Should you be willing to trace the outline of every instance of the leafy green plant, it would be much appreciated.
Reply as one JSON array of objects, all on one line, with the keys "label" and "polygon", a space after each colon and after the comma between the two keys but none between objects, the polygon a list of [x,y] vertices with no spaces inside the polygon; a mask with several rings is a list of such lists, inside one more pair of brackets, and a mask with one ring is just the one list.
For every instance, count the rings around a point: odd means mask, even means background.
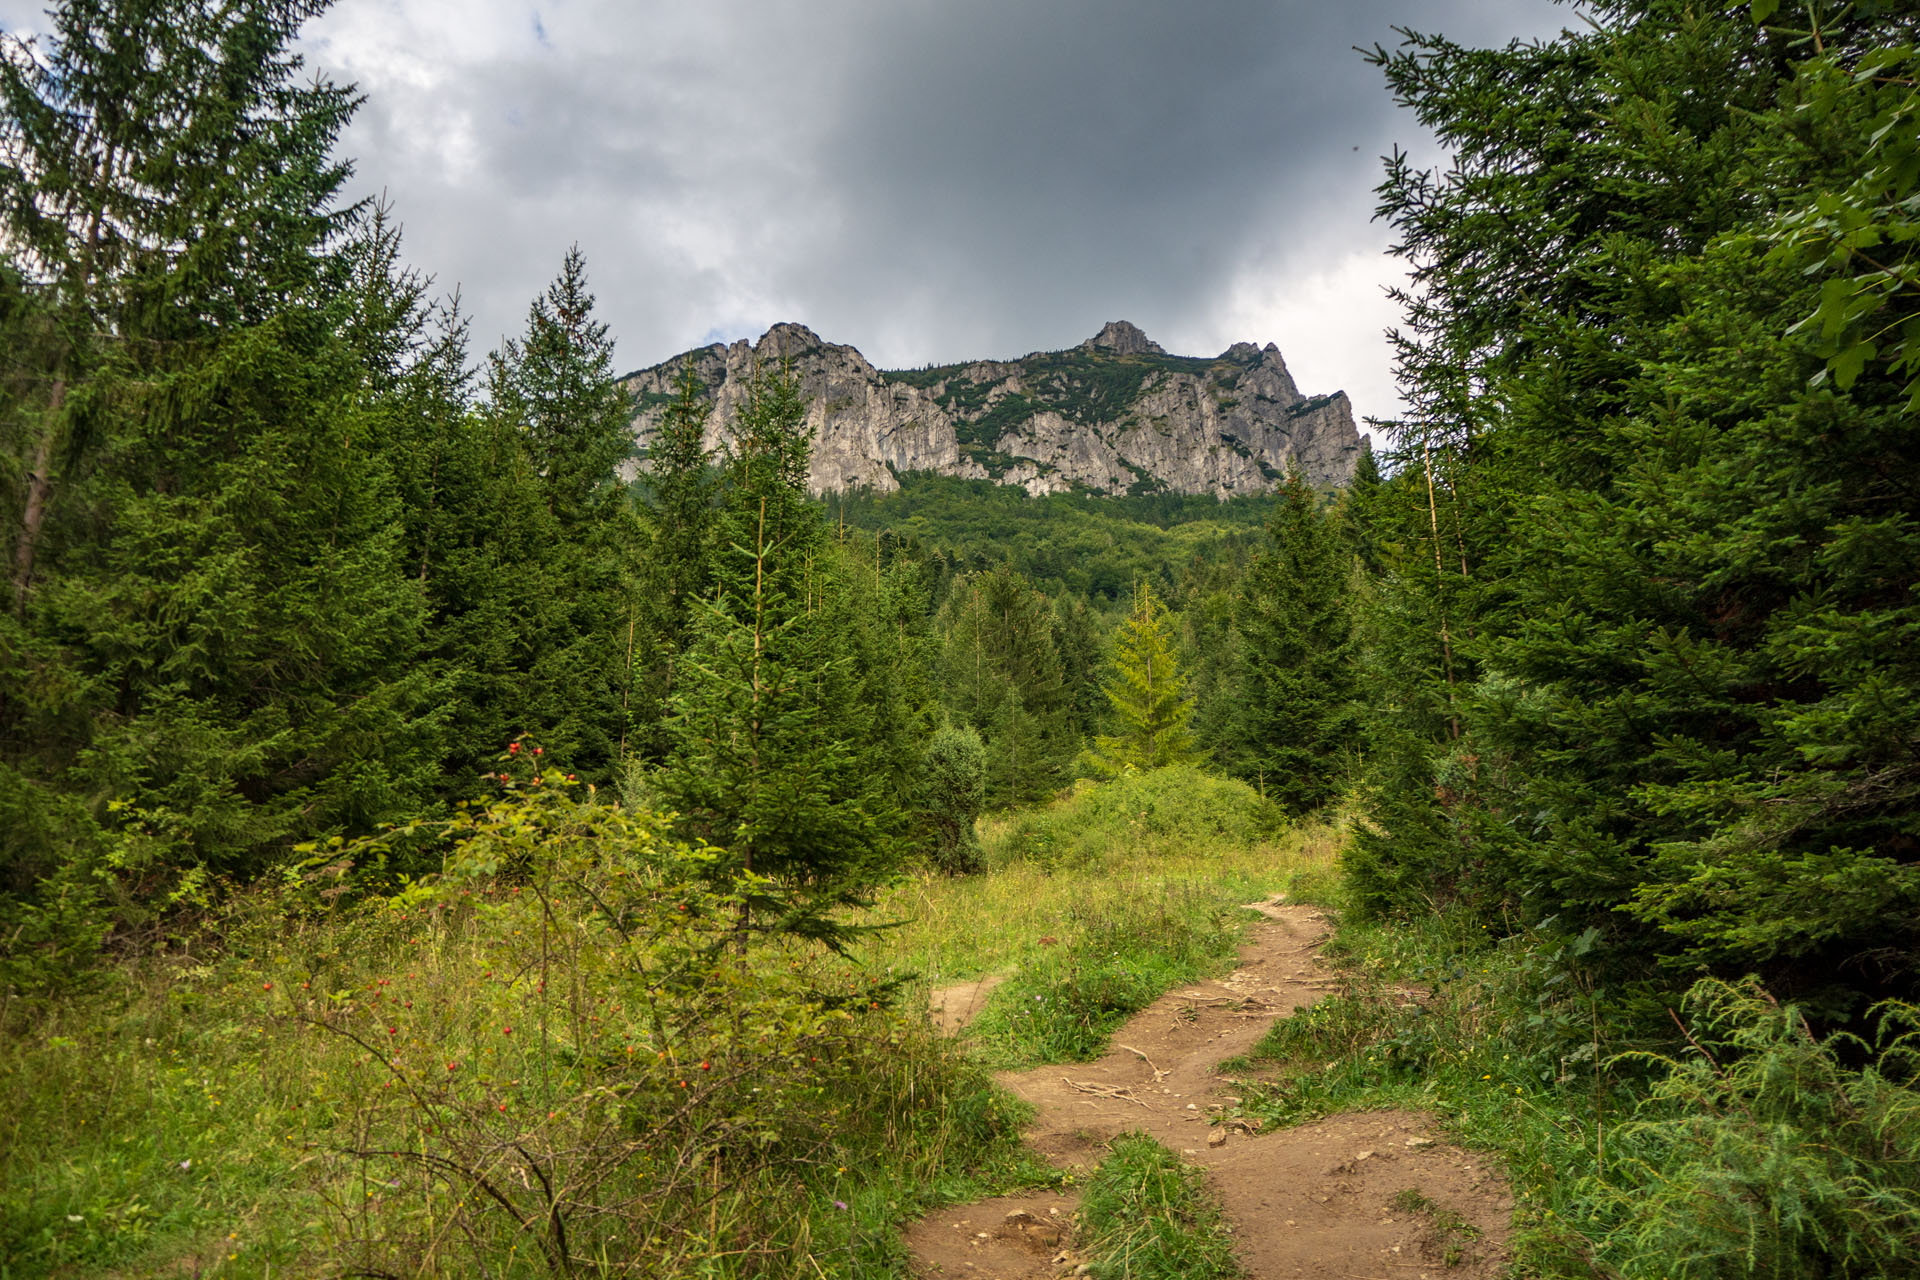
[{"label": "leafy green plant", "polygon": [[1286,817],[1245,783],[1222,778],[1190,763],[1125,774],[1102,783],[1084,780],[1052,805],[1018,811],[989,829],[985,841],[990,863],[1019,859],[1048,868],[1081,867],[1166,856],[1189,849],[1219,850],[1271,840],[1287,829]]},{"label": "leafy green plant", "polygon": [[[714,852],[673,839],[659,817],[612,806],[515,755],[495,802],[366,842],[323,845],[289,882],[231,898],[216,935],[193,940],[194,955],[158,965],[151,984],[60,1008],[0,1048],[0,1148],[8,1152],[9,1184],[0,1191],[0,1254],[18,1268],[212,1276],[334,1269],[401,1276],[812,1273],[808,1256],[844,1257],[859,1268],[892,1265],[895,1224],[931,1201],[1049,1177],[1017,1152],[1018,1108],[919,1019],[892,1010],[884,980],[791,937],[738,946],[739,892],[708,883]],[[347,863],[434,834],[446,850],[442,871],[353,905]]]}]

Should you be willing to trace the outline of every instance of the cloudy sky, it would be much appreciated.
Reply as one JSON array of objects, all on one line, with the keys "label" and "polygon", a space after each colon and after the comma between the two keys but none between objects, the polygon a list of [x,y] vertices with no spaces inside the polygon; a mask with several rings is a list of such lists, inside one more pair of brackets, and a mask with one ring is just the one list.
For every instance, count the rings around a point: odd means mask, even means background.
[{"label": "cloudy sky", "polygon": [[[653,364],[695,344],[757,335],[776,320],[798,320],[889,368],[1072,346],[1112,319],[1129,318],[1175,353],[1214,354],[1236,340],[1277,341],[1305,392],[1348,389],[1361,415],[1389,415],[1396,405],[1381,330],[1395,319],[1381,292],[1395,277],[1384,227],[1370,222],[1381,156],[1397,143],[1421,155],[1433,150],[1351,47],[1396,41],[1396,24],[1483,44],[1552,33],[1576,15],[1550,0],[673,0],[340,0],[305,33],[312,65],[368,95],[344,146],[357,162],[355,194],[385,192],[406,228],[409,257],[445,291],[459,285],[480,352],[521,327],[527,302],[554,274],[569,243],[581,245],[623,369]],[[44,25],[43,0],[0,0],[0,22],[17,31]]]}]

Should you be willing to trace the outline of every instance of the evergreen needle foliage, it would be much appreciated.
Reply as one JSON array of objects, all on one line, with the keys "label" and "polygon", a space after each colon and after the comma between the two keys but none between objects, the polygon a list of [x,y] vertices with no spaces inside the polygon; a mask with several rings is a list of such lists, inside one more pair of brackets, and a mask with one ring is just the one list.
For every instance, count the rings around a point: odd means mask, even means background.
[{"label": "evergreen needle foliage", "polygon": [[[1460,900],[1487,919],[1597,933],[1621,980],[1756,975],[1830,1019],[1853,1019],[1877,996],[1913,993],[1920,978],[1920,770],[1916,769],[1920,541],[1911,394],[1899,369],[1871,353],[1908,324],[1906,214],[1866,215],[1902,183],[1911,84],[1885,72],[1908,64],[1917,27],[1907,6],[1792,4],[1716,7],[1647,0],[1592,5],[1598,26],[1544,44],[1483,51],[1420,36],[1372,56],[1393,89],[1457,154],[1444,172],[1392,161],[1380,197],[1417,281],[1399,339],[1400,376],[1414,409],[1400,427],[1395,477],[1372,499],[1385,569],[1365,642],[1374,719],[1372,813],[1350,865],[1365,903],[1386,912]],[[1889,270],[1868,281],[1866,258]]]},{"label": "evergreen needle foliage", "polygon": [[1163,609],[1145,582],[1136,587],[1133,608],[1114,639],[1113,673],[1105,689],[1117,731],[1096,739],[1093,756],[1104,771],[1150,770],[1191,761],[1197,754],[1189,729],[1191,707],[1184,680],[1173,652],[1171,629]]}]

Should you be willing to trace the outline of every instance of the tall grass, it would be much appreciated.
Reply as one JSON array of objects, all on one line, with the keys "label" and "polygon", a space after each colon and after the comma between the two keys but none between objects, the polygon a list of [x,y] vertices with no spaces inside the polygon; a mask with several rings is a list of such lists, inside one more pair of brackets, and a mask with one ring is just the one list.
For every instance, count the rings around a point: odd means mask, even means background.
[{"label": "tall grass", "polygon": [[1340,841],[1336,828],[1318,824],[1293,828],[1249,787],[1187,766],[1176,766],[1101,783],[1084,782],[1050,805],[982,820],[980,831],[990,870],[985,876],[957,878],[932,873],[914,876],[883,897],[874,915],[902,922],[877,937],[866,955],[876,970],[934,986],[995,973],[1008,976],[972,1026],[971,1037],[990,1066],[1011,1067],[1097,1056],[1114,1026],[1168,989],[1228,968],[1250,917],[1238,905],[1328,878]]},{"label": "tall grass", "polygon": [[112,992],[60,1001],[0,1042],[0,1275],[324,1275],[449,1276],[866,1274],[898,1265],[897,1225],[930,1201],[1048,1177],[1017,1146],[1018,1108],[918,1018],[888,1008],[873,974],[798,943],[767,941],[740,948],[738,899],[703,887],[699,853],[668,842],[648,817],[550,795],[507,802],[463,822],[446,876],[352,908],[334,891],[354,850],[294,883],[241,896],[186,952],[119,969]]},{"label": "tall grass", "polygon": [[1337,827],[1319,824],[1293,827],[1246,785],[1184,765],[1101,783],[1083,782],[1052,804],[983,818],[978,825],[989,874],[954,878],[933,870],[913,874],[881,896],[872,918],[897,921],[899,926],[877,936],[865,953],[871,965],[916,973],[932,986],[1015,970],[1102,919],[1128,915],[1135,904],[1156,899],[1169,889],[1230,905],[1330,881],[1342,839]]},{"label": "tall grass", "polygon": [[1117,1137],[1086,1187],[1081,1211],[1092,1274],[1102,1280],[1233,1280],[1242,1274],[1222,1212],[1207,1190],[1203,1171],[1186,1163],[1146,1134],[1135,1133]]}]

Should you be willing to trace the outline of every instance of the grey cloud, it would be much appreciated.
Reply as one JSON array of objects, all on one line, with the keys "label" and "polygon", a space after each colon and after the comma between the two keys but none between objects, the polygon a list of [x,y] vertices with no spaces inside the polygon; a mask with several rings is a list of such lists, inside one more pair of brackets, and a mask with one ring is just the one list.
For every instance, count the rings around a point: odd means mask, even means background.
[{"label": "grey cloud", "polygon": [[[447,286],[461,284],[482,347],[513,330],[571,242],[581,243],[625,365],[649,364],[711,336],[755,333],[776,320],[797,319],[886,363],[907,364],[1071,345],[1111,318],[1130,317],[1155,335],[1215,333],[1227,297],[1250,286],[1276,289],[1342,254],[1379,251],[1386,233],[1369,222],[1382,151],[1424,143],[1351,46],[1393,41],[1392,25],[1411,24],[1479,43],[1553,31],[1572,15],[1549,0],[1383,0],[1347,4],[1233,0],[1009,0],[765,3],[552,6],[497,15],[520,35],[484,57],[450,61],[440,77],[398,74],[343,39],[315,45],[316,63],[360,81],[370,100],[347,142],[364,190],[387,189],[407,227],[411,256]],[[1355,357],[1361,374],[1302,375],[1315,388],[1372,375],[1385,349]]]}]

